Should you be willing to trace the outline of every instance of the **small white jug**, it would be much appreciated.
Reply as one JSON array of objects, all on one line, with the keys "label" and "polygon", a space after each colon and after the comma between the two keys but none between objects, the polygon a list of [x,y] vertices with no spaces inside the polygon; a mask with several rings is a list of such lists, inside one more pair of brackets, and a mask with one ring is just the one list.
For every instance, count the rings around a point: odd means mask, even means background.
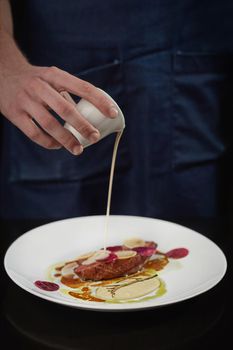
[{"label": "small white jug", "polygon": [[[85,99],[81,99],[76,105],[77,109],[83,117],[93,125],[100,133],[100,139],[101,139],[110,134],[116,132],[122,131],[125,127],[125,121],[124,116],[120,108],[114,100],[104,90],[100,90],[112,100],[118,111],[118,115],[114,118],[108,118],[98,110],[95,106]],[[83,137],[76,129],[66,122],[64,126],[67,129],[77,138],[84,148],[92,144],[89,140]]]}]

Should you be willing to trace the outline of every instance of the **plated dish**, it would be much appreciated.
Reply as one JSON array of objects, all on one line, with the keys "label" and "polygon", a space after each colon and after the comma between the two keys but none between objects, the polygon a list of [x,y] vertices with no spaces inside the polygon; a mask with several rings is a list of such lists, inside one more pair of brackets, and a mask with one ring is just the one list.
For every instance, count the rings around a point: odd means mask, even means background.
[{"label": "plated dish", "polygon": [[139,238],[132,238],[127,240],[121,245],[110,246],[105,249],[90,252],[79,256],[71,261],[61,262],[51,266],[48,270],[47,280],[42,281],[38,280],[34,282],[35,286],[43,290],[52,292],[58,290],[64,295],[81,300],[97,302],[119,303],[138,302],[151,299],[162,296],[166,291],[165,282],[159,277],[159,273],[170,261],[170,259],[178,259],[186,257],[189,252],[186,248],[177,248],[165,253],[160,252],[156,243],[152,241],[145,241]]},{"label": "plated dish", "polygon": [[111,216],[109,223],[109,247],[101,248],[105,216],[92,216],[59,221],[36,228],[19,237],[9,248],[5,257],[5,268],[12,280],[25,290],[42,298],[55,302],[74,307],[107,311],[123,311],[149,308],[166,305],[187,299],[202,293],[211,288],[221,280],[225,273],[227,264],[224,254],[216,244],[200,234],[185,227],[157,219],[128,216]]}]

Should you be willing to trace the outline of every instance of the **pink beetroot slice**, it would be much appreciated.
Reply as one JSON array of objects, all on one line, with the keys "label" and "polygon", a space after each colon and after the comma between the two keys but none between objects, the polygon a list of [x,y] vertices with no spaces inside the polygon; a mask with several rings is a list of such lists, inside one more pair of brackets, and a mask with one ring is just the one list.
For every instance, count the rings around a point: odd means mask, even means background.
[{"label": "pink beetroot slice", "polygon": [[123,246],[121,245],[115,245],[117,246],[112,246],[105,248],[109,251],[114,252],[123,250]]},{"label": "pink beetroot slice", "polygon": [[189,250],[185,248],[176,248],[171,250],[164,254],[166,255],[166,256],[170,258],[177,259],[186,257],[189,253]]},{"label": "pink beetroot slice", "polygon": [[57,291],[59,289],[59,285],[58,284],[46,281],[40,281],[38,280],[34,282],[35,286],[43,290],[48,291]]},{"label": "pink beetroot slice", "polygon": [[153,255],[154,253],[155,255],[156,249],[155,247],[134,247],[136,248],[131,249],[135,251],[142,256],[148,256],[148,257]]}]

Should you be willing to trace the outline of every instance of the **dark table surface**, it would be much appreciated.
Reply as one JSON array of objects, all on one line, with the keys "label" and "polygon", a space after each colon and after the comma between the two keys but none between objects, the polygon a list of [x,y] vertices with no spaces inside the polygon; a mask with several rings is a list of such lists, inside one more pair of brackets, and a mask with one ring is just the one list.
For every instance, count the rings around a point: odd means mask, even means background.
[{"label": "dark table surface", "polygon": [[16,286],[8,277],[3,266],[3,259],[7,248],[19,235],[34,227],[45,224],[41,221],[23,221],[1,222],[1,319],[0,323],[1,329],[1,345],[5,341],[8,349],[82,349],[99,349],[103,350],[130,349],[223,349],[223,343],[228,342],[228,349],[232,348],[232,293],[231,288],[232,264],[233,260],[231,250],[233,239],[233,230],[229,219],[216,222],[209,220],[180,220],[176,222],[196,230],[216,242],[226,255],[228,263],[228,269],[226,275],[219,284],[207,292],[188,300],[175,304],[150,310],[124,313],[106,313],[74,309],[44,300],[30,294]]}]

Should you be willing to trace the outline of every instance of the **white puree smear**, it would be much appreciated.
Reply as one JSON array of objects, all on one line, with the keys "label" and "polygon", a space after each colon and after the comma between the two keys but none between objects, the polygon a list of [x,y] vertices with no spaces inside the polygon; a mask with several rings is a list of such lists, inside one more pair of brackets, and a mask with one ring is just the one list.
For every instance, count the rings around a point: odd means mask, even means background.
[{"label": "white puree smear", "polygon": [[135,282],[134,280],[129,278],[124,280],[124,284],[118,285],[111,285],[98,287],[96,291],[96,297],[106,300],[122,300],[133,299],[141,297],[150,293],[154,291],[160,287],[160,281],[156,276],[152,278],[142,279]]}]

